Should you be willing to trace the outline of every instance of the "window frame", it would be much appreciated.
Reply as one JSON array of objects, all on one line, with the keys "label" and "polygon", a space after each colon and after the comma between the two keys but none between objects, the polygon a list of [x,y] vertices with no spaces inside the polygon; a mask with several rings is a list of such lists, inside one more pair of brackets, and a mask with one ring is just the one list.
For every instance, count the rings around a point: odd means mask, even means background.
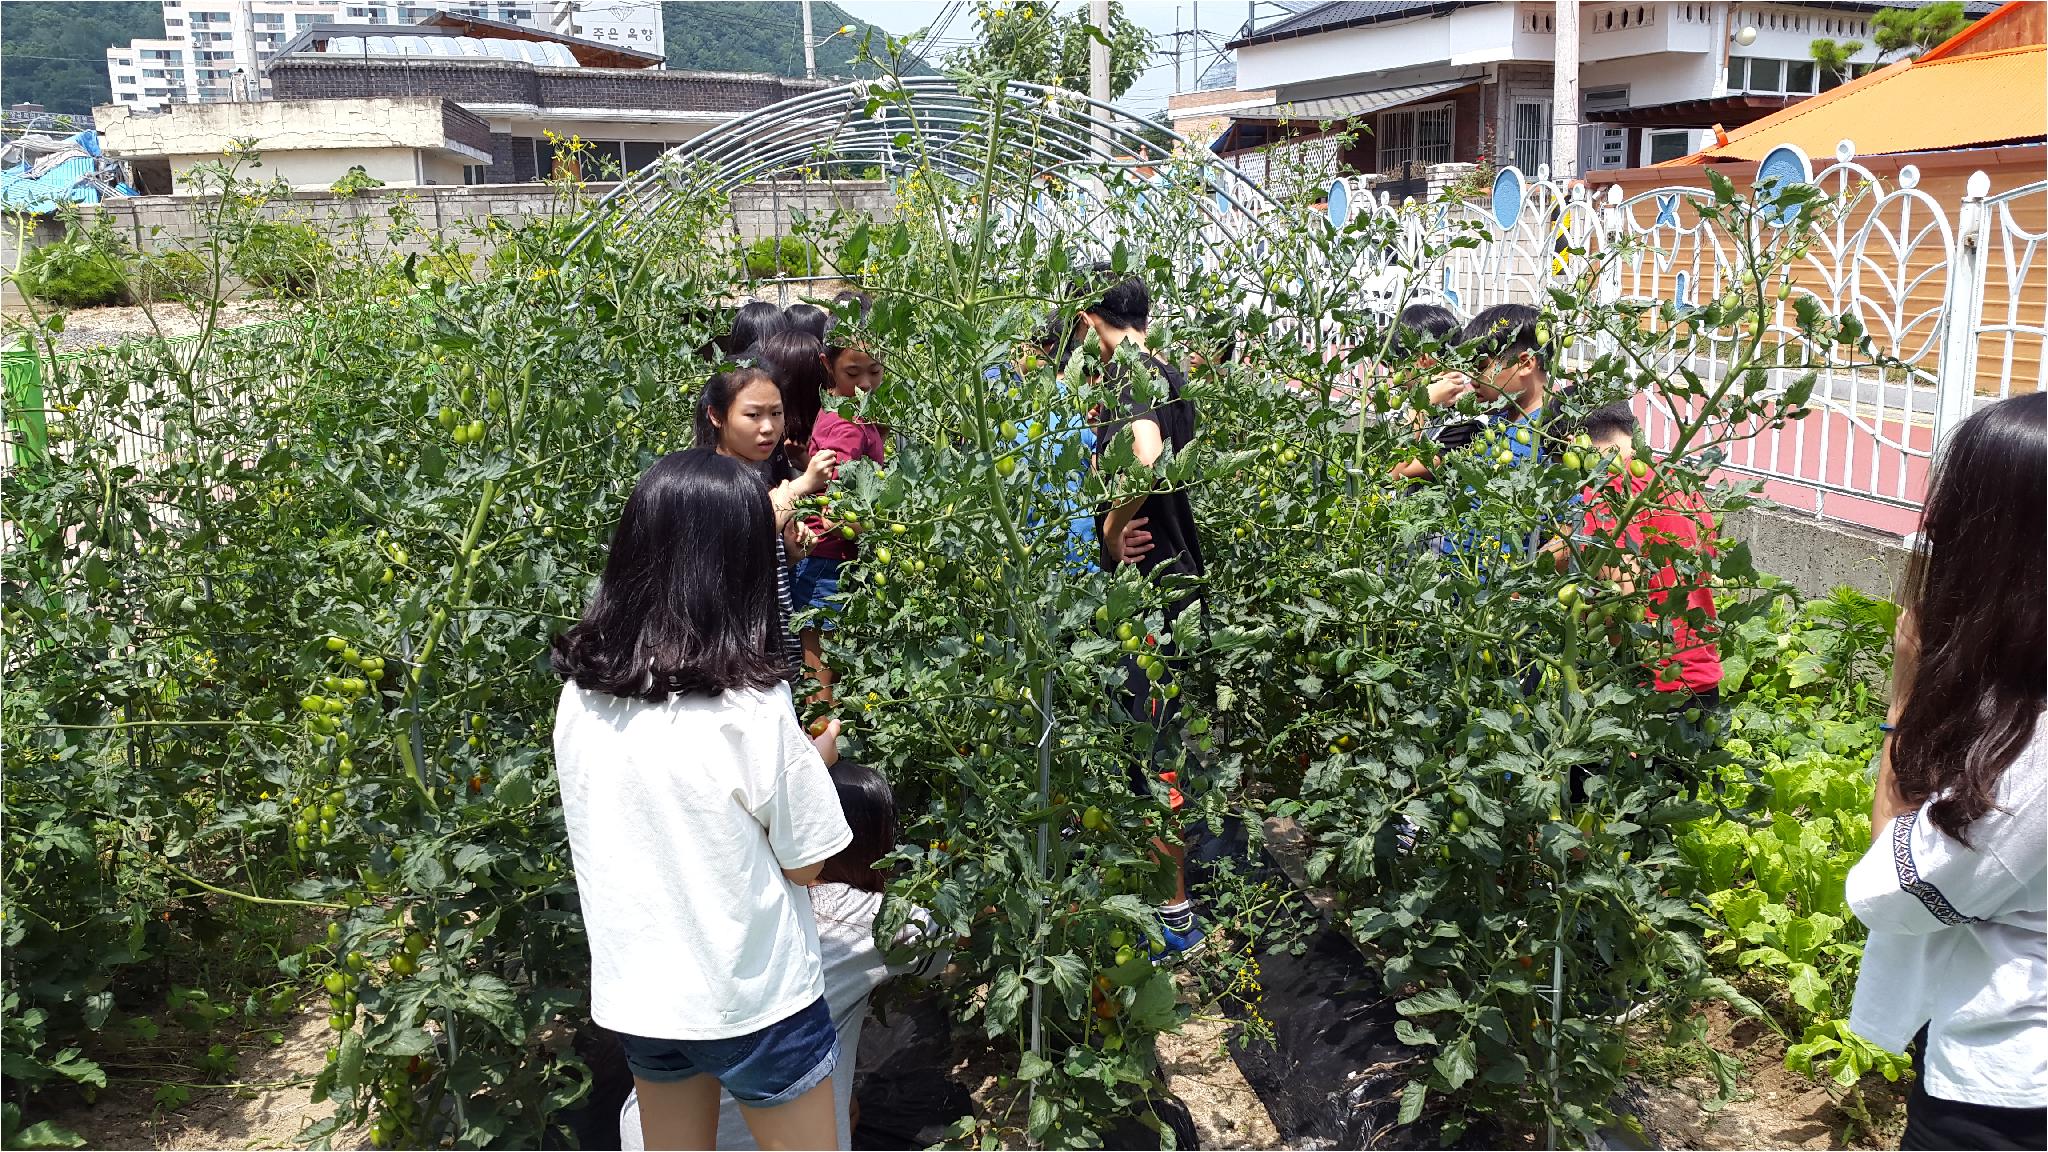
[{"label": "window frame", "polygon": [[[1456,157],[1456,102],[1447,100],[1407,105],[1381,111],[1374,116],[1375,167],[1379,173],[1398,173],[1402,161],[1411,162],[1417,172],[1433,164],[1454,162]],[[1425,158],[1421,129],[1424,113],[1440,112],[1444,113],[1445,132],[1441,149],[1442,159]],[[1386,128],[1389,119],[1398,119],[1407,121],[1408,127],[1402,155],[1389,161],[1386,141],[1394,137]]]}]

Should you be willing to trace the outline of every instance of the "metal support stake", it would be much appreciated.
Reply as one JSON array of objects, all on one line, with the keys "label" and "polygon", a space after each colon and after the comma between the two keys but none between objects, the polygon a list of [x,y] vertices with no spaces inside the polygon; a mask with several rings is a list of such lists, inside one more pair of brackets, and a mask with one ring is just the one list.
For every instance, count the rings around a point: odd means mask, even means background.
[{"label": "metal support stake", "polygon": [[[1050,777],[1055,726],[1051,709],[1053,674],[1049,668],[1043,678],[1038,702],[1042,720],[1041,736],[1038,745],[1039,774],[1038,797],[1040,807],[1050,806]],[[1034,983],[1031,989],[1031,1028],[1030,1051],[1042,1057],[1042,984]],[[1051,820],[1040,822],[1037,831],[1036,867],[1041,879],[1049,881],[1048,870]],[[1027,1093],[1027,1116],[1031,1100],[1035,1099],[1035,1080]],[[1043,931],[1044,909],[1040,908],[1040,930]]]},{"label": "metal support stake", "polygon": [[1953,433],[1974,409],[1978,353],[1978,330],[1982,317],[1985,270],[1982,253],[1989,240],[1991,213],[1985,209],[1984,200],[1989,191],[1989,177],[1980,170],[1969,177],[1959,213],[1956,240],[1942,311],[1942,335],[1937,364],[1933,452],[1937,455]]},{"label": "metal support stake", "polygon": [[[1557,931],[1553,946],[1553,980],[1551,1000],[1552,1019],[1550,1027],[1548,1065],[1553,1091],[1553,1110],[1558,1106],[1557,1081],[1559,1029],[1563,1008],[1564,975],[1563,946],[1565,933],[1563,904],[1560,900]],[[1558,1147],[1554,1120],[1547,1122],[1546,1148],[1554,1149]]]}]

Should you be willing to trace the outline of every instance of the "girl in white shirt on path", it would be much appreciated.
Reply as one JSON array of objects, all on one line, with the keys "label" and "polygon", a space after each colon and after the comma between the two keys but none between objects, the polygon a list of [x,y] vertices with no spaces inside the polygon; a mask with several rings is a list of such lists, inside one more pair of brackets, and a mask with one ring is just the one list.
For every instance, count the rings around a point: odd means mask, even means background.
[{"label": "girl in white shirt on path", "polygon": [[1894,692],[1872,815],[1874,845],[1849,873],[1847,902],[1869,930],[1849,1025],[1854,1031],[1891,1052],[1916,1049],[1916,1071],[1901,1148],[2042,1148],[2048,1145],[2048,788],[2048,534],[2048,397],[2038,393],[2006,400],[1967,419],[1944,451],[1930,490],[1895,645]]},{"label": "girl in white shirt on path", "polygon": [[[830,769],[842,809],[855,836],[851,844],[828,861],[809,893],[818,922],[826,996],[838,1037],[838,1071],[833,1078],[839,1149],[849,1149],[854,1120],[852,1074],[872,993],[885,981],[901,976],[934,976],[946,967],[947,949],[934,946],[938,930],[923,910],[912,911],[911,923],[896,936],[894,944],[913,953],[893,959],[876,945],[874,927],[880,913],[886,881],[876,865],[896,847],[895,806],[891,789],[879,772],[843,759]],[[738,1152],[755,1148],[735,1101],[727,1094],[721,1096],[716,1148]],[[630,1095],[620,1113],[621,1152],[639,1152],[643,1148],[638,1098]]]},{"label": "girl in white shirt on path", "polygon": [[580,622],[555,640],[552,666],[566,680],[553,729],[557,769],[592,967],[592,1018],[620,1037],[641,1103],[646,1148],[712,1148],[721,1086],[732,1094],[761,1148],[824,1148],[836,1143],[832,1078],[838,1048],[824,989],[817,931],[806,887],[852,838],[826,765],[836,757],[836,722],[811,742],[797,722],[779,648],[774,519],[768,492],[740,461],[701,449],[664,456],[642,477],[624,508],[599,585]]}]

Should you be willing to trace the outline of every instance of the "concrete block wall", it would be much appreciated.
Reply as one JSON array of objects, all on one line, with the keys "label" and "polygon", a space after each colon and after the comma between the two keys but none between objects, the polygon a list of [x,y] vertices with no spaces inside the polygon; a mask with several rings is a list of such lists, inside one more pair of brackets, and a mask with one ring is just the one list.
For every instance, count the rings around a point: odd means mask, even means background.
[{"label": "concrete block wall", "polygon": [[[261,210],[269,219],[309,223],[339,238],[360,228],[368,245],[389,248],[394,254],[423,253],[430,249],[429,234],[453,241],[465,251],[480,252],[486,247],[481,231],[491,219],[515,226],[571,210],[555,187],[539,184],[370,189],[345,198],[325,191],[301,191],[272,201]],[[748,185],[730,195],[731,240],[744,244],[763,236],[788,233],[799,214],[822,220],[836,210],[888,219],[895,209],[892,190],[886,180],[809,183],[791,182]],[[192,245],[205,237],[214,204],[211,196],[171,195],[116,199],[86,213],[107,216],[138,250],[149,251]],[[31,248],[62,236],[56,221],[43,221],[31,233],[26,246]],[[418,228],[394,237],[393,209],[409,210]],[[6,229],[5,267],[15,266],[16,236]],[[588,184],[590,197],[602,197],[614,184]]]}]

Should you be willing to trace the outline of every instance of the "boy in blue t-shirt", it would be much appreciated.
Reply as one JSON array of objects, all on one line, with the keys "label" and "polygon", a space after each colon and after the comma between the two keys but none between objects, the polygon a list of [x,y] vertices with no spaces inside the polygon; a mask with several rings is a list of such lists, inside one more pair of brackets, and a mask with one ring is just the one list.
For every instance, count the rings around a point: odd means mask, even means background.
[{"label": "boy in blue t-shirt", "polygon": [[[1540,312],[1526,304],[1501,304],[1481,311],[1466,325],[1461,342],[1474,354],[1473,391],[1483,401],[1496,406],[1484,417],[1484,427],[1498,434],[1510,455],[1504,464],[1515,468],[1550,454],[1564,389],[1553,388],[1548,372],[1548,344],[1540,336]],[[1440,547],[1445,555],[1458,555],[1477,544],[1477,531],[1446,535]],[[1503,549],[1512,552],[1513,546],[1504,542]]]}]

